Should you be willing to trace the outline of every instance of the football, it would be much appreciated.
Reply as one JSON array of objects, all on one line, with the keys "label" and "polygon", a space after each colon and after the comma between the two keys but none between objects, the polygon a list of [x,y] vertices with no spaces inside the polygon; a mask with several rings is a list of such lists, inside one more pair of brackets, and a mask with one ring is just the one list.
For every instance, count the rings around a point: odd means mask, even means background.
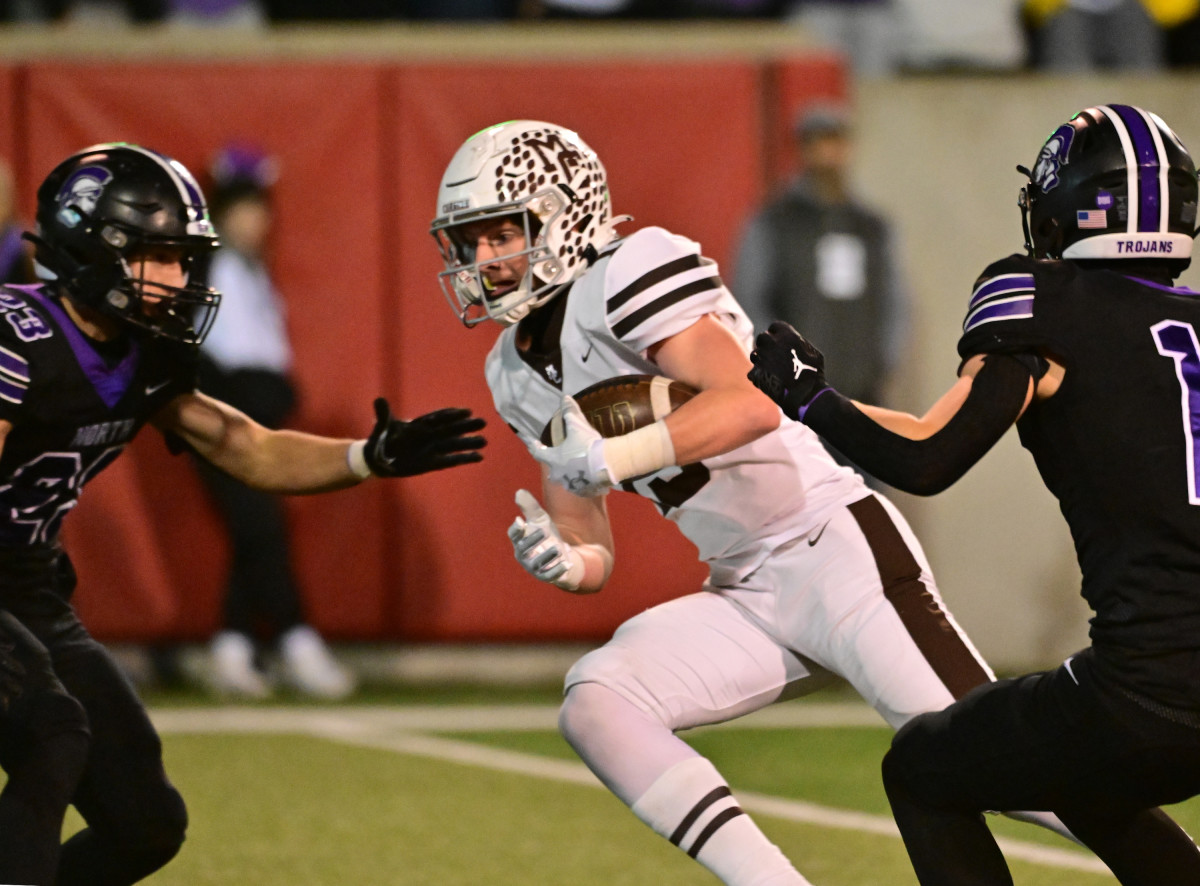
[{"label": "football", "polygon": [[[688,384],[662,376],[646,375],[626,375],[603,380],[573,395],[590,424],[605,438],[620,436],[658,421],[692,398],[698,391]],[[541,442],[545,445],[558,445],[563,439],[563,425],[561,413],[556,413],[541,434]]]}]

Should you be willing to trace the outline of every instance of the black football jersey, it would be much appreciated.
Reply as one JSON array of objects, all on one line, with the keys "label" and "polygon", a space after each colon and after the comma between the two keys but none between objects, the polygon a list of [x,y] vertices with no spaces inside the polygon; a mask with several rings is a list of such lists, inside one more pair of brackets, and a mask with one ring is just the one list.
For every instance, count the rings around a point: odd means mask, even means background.
[{"label": "black football jersey", "polygon": [[1017,424],[1021,442],[1029,450],[1046,485],[1057,498],[1072,533],[1083,577],[1082,593],[1095,612],[1090,633],[1095,643],[1153,653],[1200,648],[1200,342],[1200,293],[1064,262],[1013,256],[990,266],[975,286],[959,346],[960,356],[1039,350],[1057,359],[1067,371],[1056,395],[1031,404]]},{"label": "black football jersey", "polygon": [[66,513],[75,506],[84,484],[113,461],[147,420],[176,395],[194,390],[194,366],[176,344],[139,337],[122,338],[116,351],[85,336],[70,319],[59,302],[45,287],[35,286],[0,287],[0,418],[13,424],[0,453],[0,549],[53,543]]}]

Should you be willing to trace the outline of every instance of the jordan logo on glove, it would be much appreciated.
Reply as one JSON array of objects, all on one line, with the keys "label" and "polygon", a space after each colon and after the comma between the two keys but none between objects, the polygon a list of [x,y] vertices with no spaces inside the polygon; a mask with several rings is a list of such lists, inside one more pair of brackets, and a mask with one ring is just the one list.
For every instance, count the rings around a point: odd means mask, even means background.
[{"label": "jordan logo on glove", "polygon": [[803,371],[808,370],[814,372],[819,372],[820,368],[816,366],[811,366],[802,362],[798,356],[795,349],[791,349],[791,354],[793,363],[794,379],[798,380]]}]

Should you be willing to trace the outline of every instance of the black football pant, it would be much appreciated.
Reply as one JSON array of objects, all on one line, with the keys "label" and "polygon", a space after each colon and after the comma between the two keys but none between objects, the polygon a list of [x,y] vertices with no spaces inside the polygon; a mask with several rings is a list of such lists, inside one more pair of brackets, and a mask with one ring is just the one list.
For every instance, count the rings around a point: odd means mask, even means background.
[{"label": "black football pant", "polygon": [[1025,809],[1055,811],[1072,832],[1101,858],[1125,886],[1169,886],[1200,883],[1200,853],[1189,836],[1156,807],[1200,794],[1200,724],[1191,724],[1187,712],[1147,709],[1147,699],[1138,700],[1097,676],[1091,650],[1085,650],[1054,671],[979,686],[946,710],[917,717],[898,732],[883,763],[883,783],[921,886],[1012,886],[1006,864],[982,817],[985,810]]},{"label": "black football pant", "polygon": [[[167,778],[163,767],[160,741],[132,686],[106,650],[88,634],[67,602],[76,582],[69,560],[60,552],[44,549],[26,555],[0,554],[0,606],[14,613],[49,649],[56,674],[83,712],[72,722],[71,700],[56,696],[61,703],[44,716],[23,718],[41,730],[42,740],[12,722],[0,721],[0,761],[8,775],[8,784],[0,797],[0,882],[52,886],[125,886],[146,877],[173,858],[183,843],[187,822],[185,803]],[[68,800],[88,824],[57,850],[63,816]],[[2,826],[6,818],[23,822],[24,840],[11,836]]]}]

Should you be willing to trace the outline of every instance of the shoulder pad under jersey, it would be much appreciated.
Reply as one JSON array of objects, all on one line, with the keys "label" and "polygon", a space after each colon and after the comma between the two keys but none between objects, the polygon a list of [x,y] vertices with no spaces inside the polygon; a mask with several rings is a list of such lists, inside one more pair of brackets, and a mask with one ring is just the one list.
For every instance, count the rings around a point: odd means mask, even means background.
[{"label": "shoulder pad under jersey", "polygon": [[959,355],[964,359],[979,353],[1010,353],[1034,348],[1043,343],[1036,329],[1034,308],[1036,288],[1034,270],[1036,261],[1023,255],[1012,255],[988,266],[976,282],[971,295],[963,325],[963,333],[958,344]]}]

